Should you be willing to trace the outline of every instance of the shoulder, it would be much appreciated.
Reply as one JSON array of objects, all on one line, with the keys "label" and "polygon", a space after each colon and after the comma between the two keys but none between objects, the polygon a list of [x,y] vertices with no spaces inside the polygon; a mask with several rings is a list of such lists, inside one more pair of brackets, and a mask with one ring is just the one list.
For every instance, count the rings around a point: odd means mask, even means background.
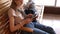
[{"label": "shoulder", "polygon": [[8,10],[8,15],[10,16],[14,16],[15,14],[15,10],[11,8]]},{"label": "shoulder", "polygon": [[16,11],[12,8],[11,7],[8,11],[8,13],[12,13]]}]

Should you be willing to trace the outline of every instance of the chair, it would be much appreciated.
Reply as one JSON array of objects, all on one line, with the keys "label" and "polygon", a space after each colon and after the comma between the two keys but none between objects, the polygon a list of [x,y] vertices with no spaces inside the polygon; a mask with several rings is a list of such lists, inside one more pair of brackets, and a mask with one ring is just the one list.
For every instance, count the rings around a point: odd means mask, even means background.
[{"label": "chair", "polygon": [[42,5],[35,5],[35,9],[36,9],[38,14],[36,14],[40,17],[38,17],[37,20],[41,25],[42,23],[43,16],[44,10],[44,6]]},{"label": "chair", "polygon": [[8,26],[9,26],[8,21],[8,16],[7,12],[10,7],[9,6],[11,5],[11,1],[9,0],[0,0],[0,34],[10,34]]}]

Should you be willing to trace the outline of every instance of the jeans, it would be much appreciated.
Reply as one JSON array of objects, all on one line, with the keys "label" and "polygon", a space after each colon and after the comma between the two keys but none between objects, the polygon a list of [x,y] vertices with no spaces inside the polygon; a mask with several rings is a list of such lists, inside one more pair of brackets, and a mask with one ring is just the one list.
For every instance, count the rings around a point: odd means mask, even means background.
[{"label": "jeans", "polygon": [[24,27],[28,27],[33,29],[33,32],[32,33],[23,31],[23,34],[55,34],[55,31],[50,27],[40,24],[37,22],[33,22],[28,24]]},{"label": "jeans", "polygon": [[51,34],[56,34],[53,28],[48,26],[43,25],[37,22],[33,22],[35,28],[37,28],[47,32]]}]

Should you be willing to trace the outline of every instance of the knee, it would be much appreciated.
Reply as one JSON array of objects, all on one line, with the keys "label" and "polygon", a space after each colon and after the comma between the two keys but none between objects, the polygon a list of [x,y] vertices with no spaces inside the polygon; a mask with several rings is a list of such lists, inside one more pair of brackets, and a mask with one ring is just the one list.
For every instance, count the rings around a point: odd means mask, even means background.
[{"label": "knee", "polygon": [[56,34],[53,28],[51,27],[47,27],[49,33],[54,34]]},{"label": "knee", "polygon": [[51,27],[46,27],[50,30],[55,30]]},{"label": "knee", "polygon": [[33,34],[49,34],[49,33],[39,29],[33,29]]}]

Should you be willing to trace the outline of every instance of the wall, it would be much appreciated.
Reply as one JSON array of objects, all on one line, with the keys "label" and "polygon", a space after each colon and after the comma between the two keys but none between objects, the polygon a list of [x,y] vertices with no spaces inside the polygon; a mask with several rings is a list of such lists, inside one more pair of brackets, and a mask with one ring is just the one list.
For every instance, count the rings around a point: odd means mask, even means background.
[{"label": "wall", "polygon": [[60,14],[60,7],[56,7],[50,6],[45,6],[44,11],[44,13],[49,14]]}]

